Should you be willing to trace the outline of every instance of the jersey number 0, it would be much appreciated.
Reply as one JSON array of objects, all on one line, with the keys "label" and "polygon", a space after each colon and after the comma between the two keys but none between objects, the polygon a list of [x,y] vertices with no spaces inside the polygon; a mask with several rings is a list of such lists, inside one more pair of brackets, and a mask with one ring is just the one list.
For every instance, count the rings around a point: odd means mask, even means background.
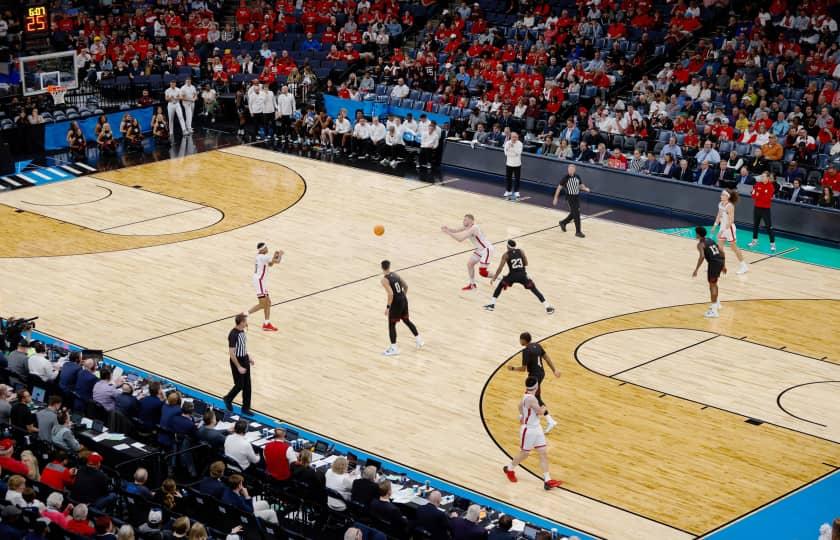
[{"label": "jersey number 0", "polygon": [[401,286],[399,282],[395,282],[394,285],[394,289],[397,294],[398,294],[402,293]]}]

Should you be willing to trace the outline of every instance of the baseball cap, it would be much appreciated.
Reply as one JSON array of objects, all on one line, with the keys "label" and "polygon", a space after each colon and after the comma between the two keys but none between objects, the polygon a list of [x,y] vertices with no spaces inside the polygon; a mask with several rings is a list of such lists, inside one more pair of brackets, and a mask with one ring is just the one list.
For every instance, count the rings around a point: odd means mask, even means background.
[{"label": "baseball cap", "polygon": [[14,447],[14,442],[12,439],[6,438],[7,439],[0,440],[0,451],[5,451],[9,450]]},{"label": "baseball cap", "polygon": [[149,511],[147,521],[151,524],[160,524],[162,521],[162,512],[159,508],[154,508]]},{"label": "baseball cap", "polygon": [[90,465],[99,465],[101,464],[103,460],[103,456],[98,453],[94,452],[90,454],[89,454],[87,458],[87,464]]}]

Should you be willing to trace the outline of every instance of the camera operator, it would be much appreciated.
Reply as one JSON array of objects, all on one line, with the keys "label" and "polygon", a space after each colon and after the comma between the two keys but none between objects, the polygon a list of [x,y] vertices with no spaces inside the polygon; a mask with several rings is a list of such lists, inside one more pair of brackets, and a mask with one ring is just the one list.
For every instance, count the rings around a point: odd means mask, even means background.
[{"label": "camera operator", "polygon": [[19,338],[17,344],[16,350],[10,353],[8,357],[8,368],[10,372],[10,377],[12,385],[25,385],[29,374],[28,361],[28,351],[29,343],[23,338]]},{"label": "camera operator", "polygon": [[2,323],[3,337],[7,344],[9,350],[16,349],[19,341],[24,338],[23,334],[35,328],[35,321],[38,317],[27,319],[10,318],[7,320],[0,319],[0,323]]}]

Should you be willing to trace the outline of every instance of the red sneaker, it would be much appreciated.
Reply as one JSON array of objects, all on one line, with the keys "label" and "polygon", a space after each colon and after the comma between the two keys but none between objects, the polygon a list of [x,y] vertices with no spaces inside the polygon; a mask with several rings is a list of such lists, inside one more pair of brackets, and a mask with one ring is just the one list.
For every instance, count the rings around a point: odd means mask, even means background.
[{"label": "red sneaker", "polygon": [[465,286],[460,290],[465,291],[467,291],[472,290],[477,288],[477,287],[475,283],[471,283],[466,286]]},{"label": "red sneaker", "polygon": [[274,332],[278,331],[278,328],[274,327],[271,323],[266,323],[262,325],[262,330],[268,332]]},{"label": "red sneaker", "polygon": [[551,479],[549,480],[544,482],[544,489],[548,491],[554,488],[559,487],[561,486],[563,482],[559,480]]},{"label": "red sneaker", "polygon": [[514,483],[518,482],[515,471],[509,470],[508,470],[507,466],[503,466],[503,470],[509,481]]}]

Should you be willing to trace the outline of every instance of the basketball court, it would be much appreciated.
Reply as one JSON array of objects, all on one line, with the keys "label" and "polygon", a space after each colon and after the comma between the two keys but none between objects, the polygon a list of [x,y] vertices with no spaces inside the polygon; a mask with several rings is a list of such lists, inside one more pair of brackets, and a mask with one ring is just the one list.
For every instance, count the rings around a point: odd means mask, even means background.
[{"label": "basketball court", "polygon": [[[585,240],[556,226],[566,209],[556,210],[297,157],[248,146],[238,146],[0,194],[0,290],[7,312],[40,316],[39,329],[72,342],[104,350],[111,357],[220,396],[231,386],[224,341],[235,314],[254,304],[250,278],[257,241],[285,252],[282,263],[268,272],[276,334],[259,332],[259,313],[252,316],[249,345],[255,359],[253,408],[599,538],[680,539],[700,537],[836,471],[840,463],[840,341],[835,326],[840,317],[837,270],[746,251],[750,272],[721,279],[721,318],[703,319],[709,292],[704,278],[690,278],[697,255],[693,240],[594,217],[584,220]],[[539,477],[521,472],[518,484],[507,482],[501,468],[518,448],[517,404],[522,392],[522,375],[503,368],[519,361],[519,333],[528,330],[542,343],[563,374],[546,379],[543,395],[559,425],[548,435],[553,475],[565,481],[563,489],[545,493]],[[497,264],[506,239],[514,237],[529,256],[529,273],[558,312],[549,316],[527,290],[516,288],[503,293],[493,313],[482,310],[493,289],[483,281],[477,291],[462,292],[471,245],[454,241],[439,230],[442,225],[456,226],[470,212],[496,247],[492,264]],[[406,328],[398,327],[401,356],[384,358],[388,335],[378,263],[387,258],[408,284],[411,314],[427,344],[418,352]],[[375,223],[386,226],[381,238],[371,233]],[[538,473],[536,456],[524,464]]]}]

